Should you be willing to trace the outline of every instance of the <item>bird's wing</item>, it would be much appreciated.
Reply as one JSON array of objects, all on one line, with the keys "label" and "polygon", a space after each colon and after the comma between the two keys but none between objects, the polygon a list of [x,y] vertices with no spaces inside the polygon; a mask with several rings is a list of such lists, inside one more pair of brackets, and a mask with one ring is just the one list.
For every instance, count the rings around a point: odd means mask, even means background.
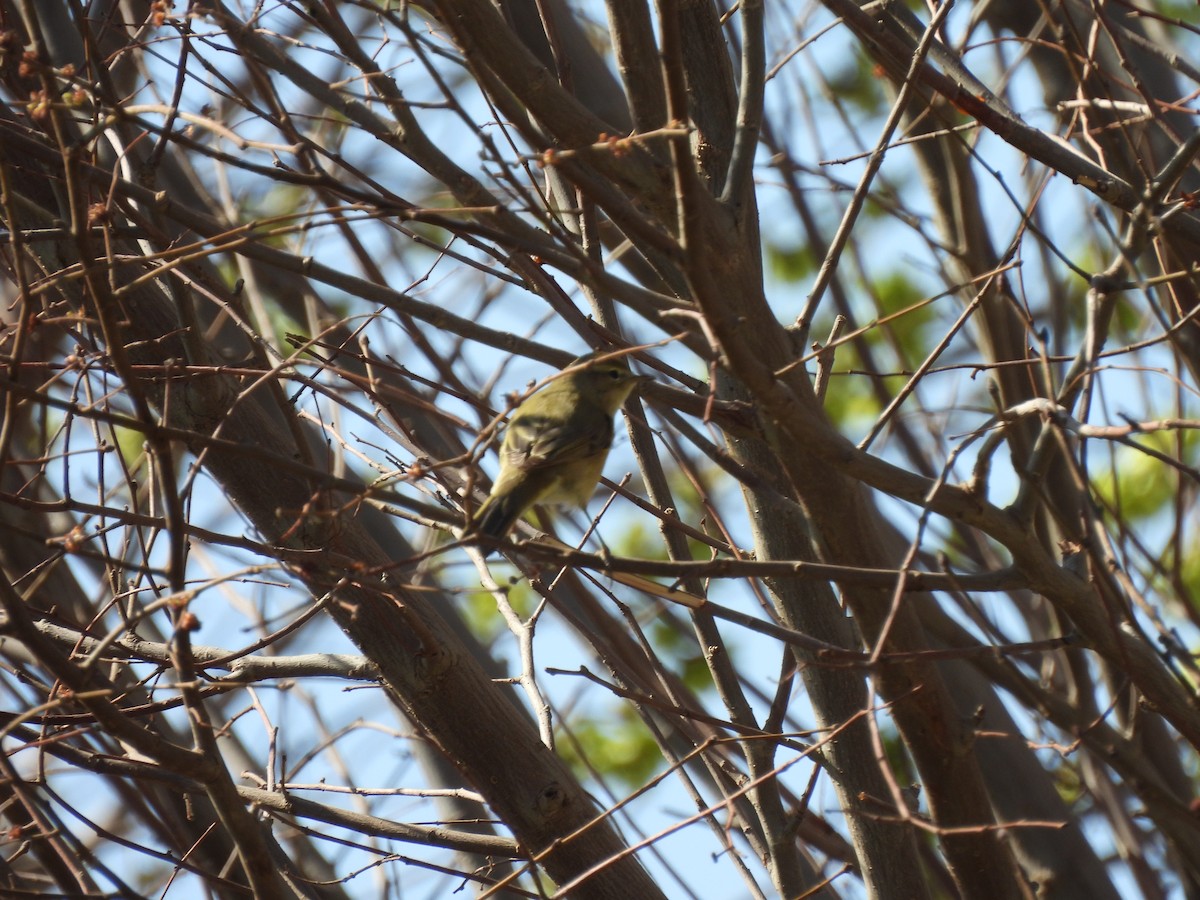
[{"label": "bird's wing", "polygon": [[550,421],[546,416],[531,413],[517,416],[509,425],[505,437],[503,449],[509,464],[524,470],[563,465],[591,457],[607,449],[611,443],[614,425],[608,417],[601,415],[590,421],[581,422],[578,414],[567,420]]}]

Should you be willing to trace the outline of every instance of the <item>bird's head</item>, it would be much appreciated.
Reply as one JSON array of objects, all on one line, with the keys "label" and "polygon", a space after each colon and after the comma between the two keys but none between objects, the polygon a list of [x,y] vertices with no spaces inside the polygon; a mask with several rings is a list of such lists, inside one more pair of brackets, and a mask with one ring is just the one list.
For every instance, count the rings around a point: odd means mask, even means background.
[{"label": "bird's head", "polygon": [[653,380],[651,376],[636,375],[631,372],[626,356],[612,356],[608,350],[595,352],[574,360],[569,368],[574,369],[569,376],[582,397],[590,398],[600,405],[611,415],[615,414],[631,393],[641,384]]}]

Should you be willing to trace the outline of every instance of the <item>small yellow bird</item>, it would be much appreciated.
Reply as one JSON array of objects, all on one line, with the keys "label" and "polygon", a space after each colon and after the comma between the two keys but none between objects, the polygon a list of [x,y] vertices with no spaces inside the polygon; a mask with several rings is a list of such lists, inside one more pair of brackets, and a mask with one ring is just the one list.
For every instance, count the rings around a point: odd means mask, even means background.
[{"label": "small yellow bird", "polygon": [[542,502],[586,505],[596,487],[614,437],[614,415],[633,390],[651,377],[632,375],[625,357],[598,358],[612,351],[598,351],[574,360],[561,375],[523,401],[516,409],[506,430],[500,453],[500,470],[489,496],[473,517],[466,533],[498,538],[504,537],[530,507]]}]

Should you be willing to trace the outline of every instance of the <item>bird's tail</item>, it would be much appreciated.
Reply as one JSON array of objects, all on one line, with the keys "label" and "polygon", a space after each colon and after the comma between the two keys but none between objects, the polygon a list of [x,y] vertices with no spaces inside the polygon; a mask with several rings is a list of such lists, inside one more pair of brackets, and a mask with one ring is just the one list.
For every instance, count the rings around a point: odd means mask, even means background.
[{"label": "bird's tail", "polygon": [[503,538],[515,524],[522,510],[513,503],[510,497],[491,497],[475,512],[469,532],[497,539]]}]

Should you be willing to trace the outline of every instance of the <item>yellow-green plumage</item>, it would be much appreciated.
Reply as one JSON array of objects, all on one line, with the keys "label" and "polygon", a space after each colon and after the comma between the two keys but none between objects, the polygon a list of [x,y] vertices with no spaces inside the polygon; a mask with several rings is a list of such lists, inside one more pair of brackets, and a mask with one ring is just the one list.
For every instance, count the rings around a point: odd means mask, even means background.
[{"label": "yellow-green plumage", "polygon": [[613,439],[615,413],[641,381],[649,379],[632,374],[624,358],[596,360],[596,353],[576,359],[563,374],[520,403],[509,422],[500,452],[500,470],[489,497],[477,511],[467,532],[502,538],[531,506],[540,503],[569,503],[582,506],[589,500],[599,479]]}]

